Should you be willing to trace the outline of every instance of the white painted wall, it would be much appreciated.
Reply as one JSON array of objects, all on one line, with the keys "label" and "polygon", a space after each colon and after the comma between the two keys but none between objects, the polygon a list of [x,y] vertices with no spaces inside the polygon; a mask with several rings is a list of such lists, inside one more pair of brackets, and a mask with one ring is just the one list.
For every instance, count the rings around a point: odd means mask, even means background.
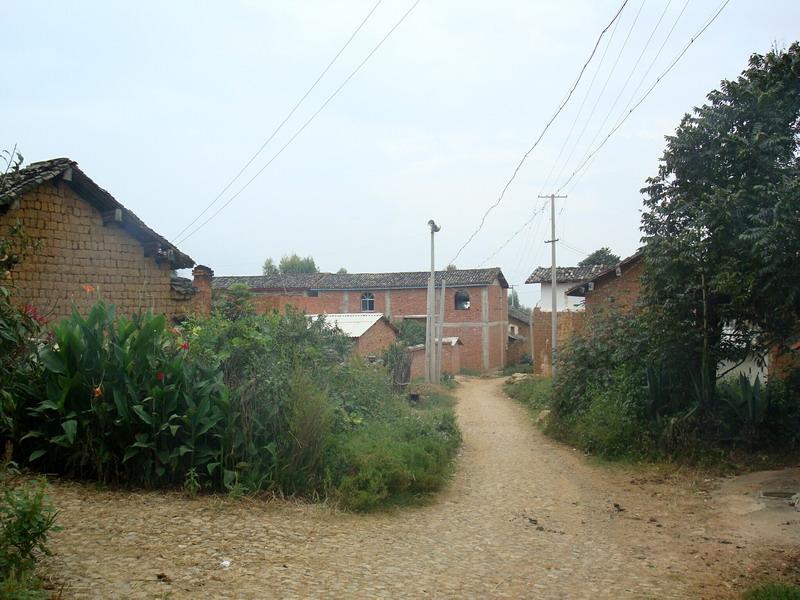
[{"label": "white painted wall", "polygon": [[[557,298],[557,311],[584,311],[583,297],[578,297],[566,296],[566,291],[575,285],[575,281],[571,283],[558,283],[556,288]],[[549,312],[552,310],[552,286],[548,283],[541,284],[541,298],[539,306],[542,311]]]}]

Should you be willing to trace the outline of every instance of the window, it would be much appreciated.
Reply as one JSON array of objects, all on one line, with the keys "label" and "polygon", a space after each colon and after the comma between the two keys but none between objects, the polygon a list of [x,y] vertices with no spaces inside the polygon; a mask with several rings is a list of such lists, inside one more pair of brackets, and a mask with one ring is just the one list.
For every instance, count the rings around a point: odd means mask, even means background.
[{"label": "window", "polygon": [[470,298],[468,292],[458,291],[455,294],[455,310],[468,310],[470,307]]},{"label": "window", "polygon": [[366,292],[361,295],[361,311],[364,312],[374,311],[374,294]]}]

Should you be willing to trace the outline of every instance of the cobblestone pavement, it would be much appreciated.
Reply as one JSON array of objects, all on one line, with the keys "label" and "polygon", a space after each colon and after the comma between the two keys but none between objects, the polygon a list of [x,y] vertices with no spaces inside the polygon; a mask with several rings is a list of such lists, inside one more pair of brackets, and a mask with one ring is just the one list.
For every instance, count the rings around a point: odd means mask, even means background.
[{"label": "cobblestone pavement", "polygon": [[708,528],[704,490],[641,470],[594,466],[576,452],[544,437],[532,425],[526,411],[501,393],[502,380],[467,379],[459,389],[458,417],[465,437],[454,481],[427,506],[367,515],[347,514],[319,504],[206,497],[190,501],[177,494],[105,491],[70,483],[54,483],[53,494],[64,530],[54,537],[54,555],[45,564],[45,571],[66,598],[677,598],[726,596],[736,573],[754,560],[744,542]]}]

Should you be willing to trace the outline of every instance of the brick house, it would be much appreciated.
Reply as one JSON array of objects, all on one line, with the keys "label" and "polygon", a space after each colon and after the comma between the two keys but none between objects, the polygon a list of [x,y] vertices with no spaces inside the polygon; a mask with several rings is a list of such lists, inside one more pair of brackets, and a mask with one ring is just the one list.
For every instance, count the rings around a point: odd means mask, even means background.
[{"label": "brick house", "polygon": [[[379,313],[336,313],[324,315],[325,323],[338,328],[354,342],[353,352],[363,358],[378,358],[387,347],[396,340],[398,330],[385,316]],[[316,313],[307,316],[314,321],[320,317]]]},{"label": "brick house", "polygon": [[50,320],[70,315],[73,304],[84,314],[99,297],[116,305],[118,313],[123,314],[148,309],[174,318],[193,312],[197,288],[188,279],[172,277],[172,270],[192,267],[195,263],[192,259],[154,231],[92,180],[70,159],[58,158],[32,164],[13,175],[7,190],[0,197],[0,230],[4,235],[11,226],[20,223],[28,235],[39,244],[6,276],[13,287],[15,302],[33,305]]},{"label": "brick house", "polygon": [[[461,352],[463,344],[458,337],[442,337],[441,366],[441,372],[453,375],[459,373],[462,367],[461,362]],[[424,378],[426,369],[425,358],[425,344],[414,345],[408,348],[412,359],[410,373],[411,380]]]},{"label": "brick house", "polygon": [[630,310],[635,308],[638,302],[642,287],[641,278],[644,271],[644,253],[640,250],[614,266],[604,268],[593,276],[570,287],[566,292],[569,297],[579,301],[582,297],[584,310],[590,315],[611,307],[615,307],[621,310]]},{"label": "brick house", "polygon": [[[584,308],[582,299],[570,296],[567,292],[575,286],[588,280],[607,269],[607,266],[595,265],[580,267],[557,267],[556,272],[557,285],[556,290],[557,328],[558,344],[563,345],[575,331],[580,331],[584,323]],[[551,372],[552,358],[552,329],[551,325],[552,297],[552,276],[550,267],[538,267],[526,280],[525,284],[539,284],[541,288],[541,299],[533,311],[532,351],[533,373],[547,375]]]},{"label": "brick house", "polygon": [[[376,312],[384,315],[391,321],[406,319],[426,319],[428,272],[396,272],[392,273],[359,273],[345,274],[317,273],[288,276],[225,276],[212,278],[214,293],[222,293],[236,283],[247,285],[254,294],[254,303],[259,313],[274,309],[280,310],[288,304],[309,314],[328,313]],[[443,334],[448,337],[458,337],[463,344],[460,357],[461,367],[485,372],[505,366],[508,320],[507,292],[508,284],[500,268],[441,271],[436,272],[437,298],[442,280],[446,286],[445,311]]]}]

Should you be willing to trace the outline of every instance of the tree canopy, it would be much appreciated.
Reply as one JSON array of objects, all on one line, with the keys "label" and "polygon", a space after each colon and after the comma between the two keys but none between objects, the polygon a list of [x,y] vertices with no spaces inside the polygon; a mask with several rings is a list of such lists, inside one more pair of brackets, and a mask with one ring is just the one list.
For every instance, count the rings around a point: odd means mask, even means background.
[{"label": "tree canopy", "polygon": [[797,334],[800,317],[800,139],[800,44],[796,43],[786,50],[751,56],[748,67],[735,81],[722,81],[720,88],[708,94],[708,103],[684,116],[675,134],[670,136],[656,176],[647,180],[642,221],[646,263],[644,280],[647,302],[669,326],[663,330],[676,344],[695,349],[695,356],[702,356],[706,376],[713,378],[719,360],[736,359],[754,350],[763,352],[773,344],[786,344]]},{"label": "tree canopy", "polygon": [[272,258],[267,258],[262,268],[262,272],[265,276],[281,274],[280,275],[306,273],[315,273],[320,271],[311,255],[304,258],[294,253],[290,255],[283,255],[277,267]]},{"label": "tree canopy", "polygon": [[613,253],[611,251],[608,247],[603,247],[594,251],[578,263],[579,266],[603,265],[610,266],[614,265],[620,262],[620,256]]}]

